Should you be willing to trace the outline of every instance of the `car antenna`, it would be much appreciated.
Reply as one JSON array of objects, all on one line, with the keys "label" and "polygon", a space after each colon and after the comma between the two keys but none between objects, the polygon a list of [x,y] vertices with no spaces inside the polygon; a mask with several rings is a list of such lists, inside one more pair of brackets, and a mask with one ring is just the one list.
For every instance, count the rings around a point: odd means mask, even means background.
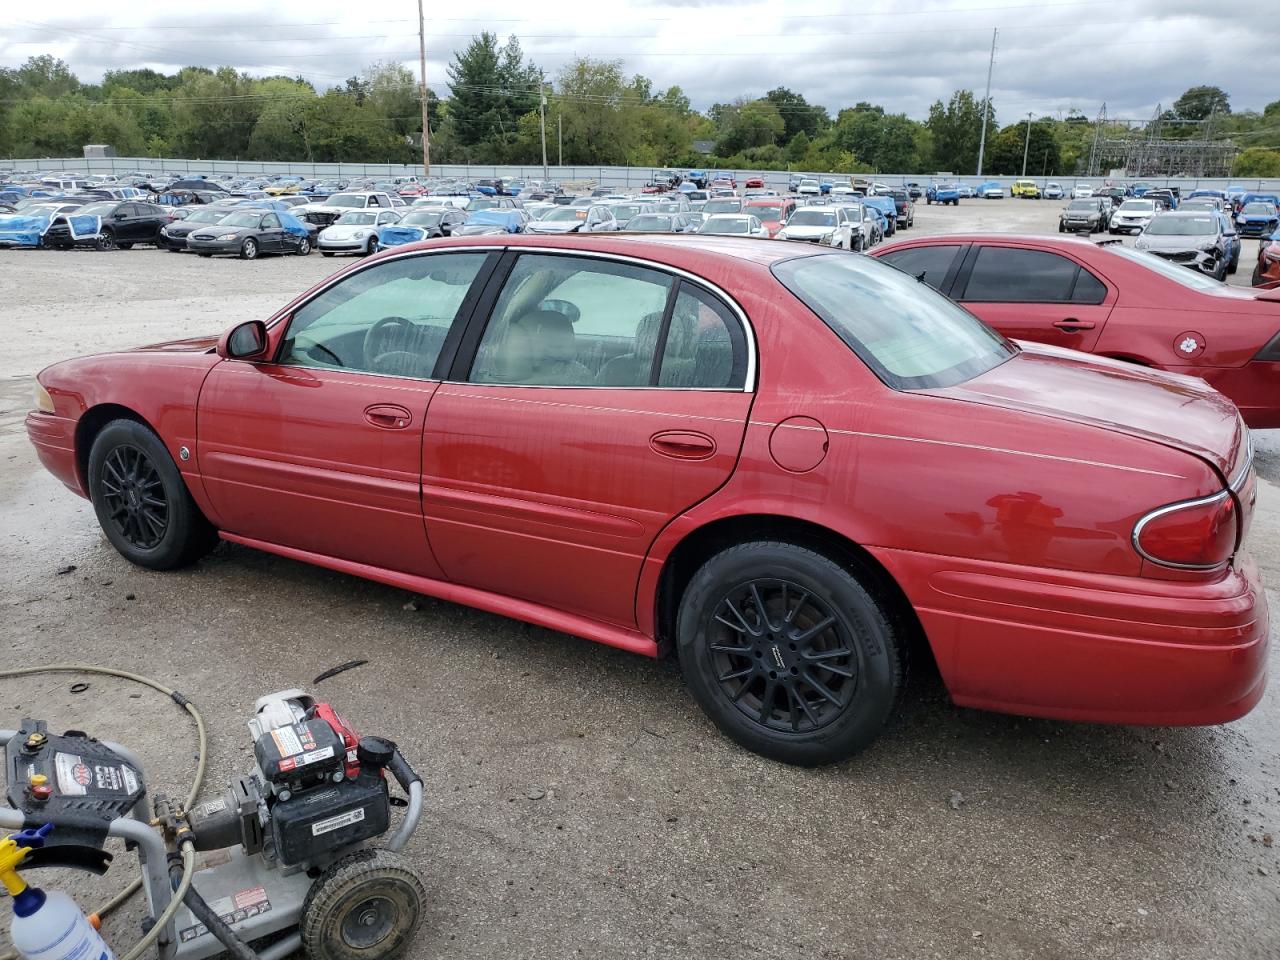
[{"label": "car antenna", "polygon": [[916,275],[915,279],[919,282],[924,282],[927,274],[927,270],[923,271]]}]

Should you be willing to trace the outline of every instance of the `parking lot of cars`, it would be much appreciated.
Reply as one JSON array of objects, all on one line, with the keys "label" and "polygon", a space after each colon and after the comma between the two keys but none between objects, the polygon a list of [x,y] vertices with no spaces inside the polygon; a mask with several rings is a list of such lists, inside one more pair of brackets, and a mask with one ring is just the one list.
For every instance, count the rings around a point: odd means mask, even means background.
[{"label": "parking lot of cars", "polygon": [[[148,247],[0,252],[0,284],[12,335],[0,358],[0,536],[8,614],[0,635],[19,658],[50,638],[75,639],[85,657],[136,666],[183,649],[215,723],[239,716],[236,690],[248,672],[288,687],[358,653],[370,663],[335,682],[354,690],[407,690],[418,710],[372,696],[368,727],[393,718],[406,737],[436,746],[429,763],[438,838],[423,855],[434,913],[418,948],[422,956],[567,956],[588,944],[598,956],[622,956],[617,943],[644,943],[640,956],[726,956],[746,943],[767,956],[881,957],[1079,955],[1205,960],[1269,956],[1280,943],[1280,848],[1266,841],[1280,825],[1279,708],[1274,691],[1230,727],[1108,727],[1006,717],[954,707],[938,674],[916,675],[881,743],[849,763],[813,772],[778,766],[721,739],[685,694],[675,667],[229,544],[192,571],[160,575],[129,566],[91,529],[92,513],[38,466],[20,429],[34,372],[66,356],[220,333],[239,321],[264,320],[342,265],[318,256],[243,257],[241,226],[206,219],[213,204],[188,204],[198,228],[170,221],[169,249],[206,229],[238,259],[170,255]],[[357,256],[445,232],[540,233],[593,233],[584,243],[623,244],[633,220],[665,232],[754,234],[768,251],[859,250],[890,260],[914,250],[933,261],[903,269],[1009,335],[1091,350],[1111,335],[1136,281],[1108,265],[1122,263],[1171,287],[1268,319],[1280,311],[1250,287],[1252,267],[1272,246],[1237,237],[1240,270],[1216,277],[1223,255],[1201,249],[1203,216],[1222,240],[1220,213],[1155,211],[1142,233],[1060,237],[1064,199],[971,199],[918,203],[908,188],[865,199],[817,182],[818,193],[746,196],[748,185],[709,188],[706,200],[582,187],[566,203],[456,194],[446,203],[358,189],[362,204],[236,205],[225,217],[296,219],[314,249]],[[1055,377],[1047,400],[1012,367],[968,397],[984,418],[1008,417],[1006,435],[966,441],[993,454],[1090,431],[1133,446],[1150,411],[1113,396],[1124,437],[1086,421],[1096,413],[1074,378]],[[891,488],[905,524],[936,508],[935,537],[988,537],[994,548],[1116,558],[1092,526],[1074,526],[1060,498],[1030,486],[1049,466],[1029,471],[988,529],[937,499],[913,500],[905,481]],[[1081,472],[1072,501],[1110,508],[1146,484],[1169,484],[1208,449],[1228,458],[1202,386],[1186,387],[1183,436],[1139,464],[1126,485]],[[793,389],[835,368],[822,350],[823,278],[789,277],[758,302],[810,303],[797,347],[768,354]],[[1267,583],[1280,576],[1280,443],[1263,422],[1254,434],[1257,502],[1248,539]],[[986,270],[988,247],[1066,258],[1071,270],[1019,269],[1016,277],[1063,281],[1052,299],[1019,298],[1017,314],[1044,324],[1038,332],[1007,328],[1010,298],[980,293],[1010,280]],[[1207,332],[1188,319],[1187,328],[1150,336],[1166,351],[1151,366],[1211,356],[1226,319]],[[469,450],[458,452],[456,490],[533,474],[527,461],[482,462]],[[880,424],[842,422],[834,456],[903,434],[905,411],[891,409]],[[654,370],[603,338],[589,372],[596,381]],[[670,368],[687,377],[713,366],[715,352],[689,340]],[[934,453],[903,470],[953,472],[949,435],[935,434]],[[1072,410],[1050,430],[1019,427],[1032,402]],[[1145,374],[1102,361],[1089,375],[1128,391]],[[545,562],[546,582],[576,589],[600,574],[599,565],[560,572]],[[255,410],[252,396],[229,391],[245,423],[290,401],[283,392]],[[487,429],[509,431],[526,459],[546,456],[508,423],[489,416]],[[619,297],[646,344],[645,302]],[[265,665],[242,655],[253,644],[291,651]],[[125,722],[123,708],[108,697],[97,730]],[[1056,369],[1052,344],[1023,364]],[[576,364],[548,354],[539,363],[582,376]],[[403,351],[374,349],[373,363],[401,364]],[[680,269],[704,279],[714,271],[691,257]],[[829,911],[833,888],[860,907]],[[744,695],[759,707],[767,669]],[[200,341],[159,359],[178,366]],[[1063,451],[1043,446],[1035,463],[1053,464]],[[471,529],[461,508],[440,521]],[[463,536],[453,545],[462,559],[477,545]],[[317,406],[294,422],[316,428]]]}]

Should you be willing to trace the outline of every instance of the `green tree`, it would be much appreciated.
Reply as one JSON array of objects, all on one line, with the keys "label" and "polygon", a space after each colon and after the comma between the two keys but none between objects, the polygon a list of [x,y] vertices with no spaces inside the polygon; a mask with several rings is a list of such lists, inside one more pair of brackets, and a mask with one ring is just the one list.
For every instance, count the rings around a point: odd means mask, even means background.
[{"label": "green tree", "polygon": [[811,138],[828,125],[829,119],[825,108],[809,104],[804,96],[781,86],[767,92],[764,99],[776,107],[784,122],[784,129],[780,139],[791,142],[797,134],[803,132]]},{"label": "green tree", "polygon": [[623,164],[636,143],[636,131],[623,108],[626,104],[628,85],[623,76],[621,61],[602,61],[580,56],[566,64],[559,73],[555,86],[557,96],[556,107],[563,119],[563,145],[565,162],[569,164]]},{"label": "green tree", "polygon": [[720,155],[730,155],[749,148],[775,145],[785,132],[785,123],[775,104],[764,99],[737,103],[733,111],[725,115],[727,126],[723,129],[715,151]]},{"label": "green tree", "polygon": [[[954,91],[948,103],[937,101],[931,106],[926,124],[933,138],[933,164],[936,169],[965,173],[976,168],[985,104],[968,90]],[[994,106],[987,117],[987,139],[989,143],[996,131]]]},{"label": "green tree", "polygon": [[1025,146],[1027,159],[1027,176],[1036,176],[1059,173],[1061,165],[1058,142],[1054,134],[1055,122],[1047,117],[1032,123],[1030,127],[1030,137],[1028,142],[1028,127],[1025,121],[1007,126],[988,142],[989,168],[991,173],[1001,175],[1021,175]]},{"label": "green tree", "polygon": [[1172,110],[1175,115],[1184,119],[1203,120],[1214,114],[1223,115],[1231,113],[1228,93],[1216,86],[1195,86],[1187,90],[1174,102]]},{"label": "green tree", "polygon": [[832,131],[833,142],[841,149],[853,154],[875,171],[896,172],[919,170],[924,166],[924,158],[918,148],[921,125],[902,114],[885,114],[883,108],[863,102],[853,108],[840,111]]},{"label": "green tree", "polygon": [[1244,150],[1238,155],[1232,168],[1233,176],[1269,178],[1280,177],[1280,150],[1262,147],[1251,147]]}]

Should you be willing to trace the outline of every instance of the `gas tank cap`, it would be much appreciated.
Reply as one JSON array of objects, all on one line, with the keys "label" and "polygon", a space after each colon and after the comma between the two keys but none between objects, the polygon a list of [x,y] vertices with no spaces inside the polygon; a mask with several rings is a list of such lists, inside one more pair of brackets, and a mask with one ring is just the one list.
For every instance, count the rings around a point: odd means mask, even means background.
[{"label": "gas tank cap", "polygon": [[775,426],[770,436],[769,448],[772,459],[782,469],[795,473],[807,472],[818,466],[825,457],[829,447],[829,436],[823,424],[817,420],[807,416],[794,416],[786,419]]}]

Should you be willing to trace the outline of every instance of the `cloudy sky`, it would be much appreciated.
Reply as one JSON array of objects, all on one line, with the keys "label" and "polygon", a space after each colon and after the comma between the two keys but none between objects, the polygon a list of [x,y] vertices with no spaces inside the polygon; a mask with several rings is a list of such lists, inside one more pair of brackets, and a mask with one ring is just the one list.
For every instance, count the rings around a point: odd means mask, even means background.
[{"label": "cloudy sky", "polygon": [[[1273,0],[852,0],[773,0],[688,0],[682,2],[535,0],[503,3],[475,0],[445,6],[427,1],[428,83],[445,94],[445,63],[481,29],[520,36],[525,52],[550,75],[575,54],[624,61],[625,70],[650,76],[657,90],[678,83],[699,108],[784,85],[833,110],[863,99],[923,119],[931,102],[958,88],[984,89],[993,27],[999,30],[992,94],[1001,123],[1031,111],[1047,115],[1074,108],[1094,117],[1104,101],[1110,117],[1147,118],[1159,102],[1167,106],[1190,85],[1213,84],[1228,90],[1234,110],[1259,109],[1280,96],[1274,65],[1280,55],[1280,27]],[[213,4],[103,4],[98,0],[60,0],[45,12],[39,5],[21,4],[7,12],[0,42],[0,64],[11,67],[40,52],[62,57],[84,80],[97,80],[106,69],[146,66],[169,72],[184,64],[231,65],[253,74],[304,75],[321,89],[337,84],[373,60],[400,60],[418,70],[417,6],[414,0],[252,0],[221,0]]]}]

